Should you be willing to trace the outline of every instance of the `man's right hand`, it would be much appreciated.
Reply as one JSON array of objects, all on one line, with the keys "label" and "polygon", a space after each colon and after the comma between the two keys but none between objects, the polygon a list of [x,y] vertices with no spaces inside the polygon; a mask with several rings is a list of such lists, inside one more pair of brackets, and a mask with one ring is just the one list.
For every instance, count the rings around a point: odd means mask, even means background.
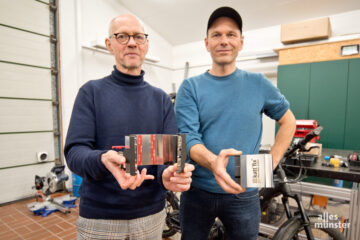
[{"label": "man's right hand", "polygon": [[214,175],[216,180],[221,187],[222,187],[224,191],[234,194],[238,194],[245,191],[246,189],[242,187],[233,180],[226,170],[226,167],[228,163],[228,159],[230,156],[239,155],[243,153],[234,149],[223,149],[225,150],[221,150],[219,154],[216,158],[211,164],[211,169]]},{"label": "man's right hand", "polygon": [[133,190],[140,186],[144,180],[153,180],[155,176],[151,175],[147,175],[147,169],[145,168],[142,169],[141,174],[137,171],[137,175],[135,176],[131,176],[128,172],[127,174],[125,170],[121,169],[121,166],[125,165],[126,160],[124,156],[121,155],[117,152],[113,150],[109,150],[109,151],[101,155],[101,160],[105,167],[110,171],[117,181],[122,189],[124,190],[129,189]]}]

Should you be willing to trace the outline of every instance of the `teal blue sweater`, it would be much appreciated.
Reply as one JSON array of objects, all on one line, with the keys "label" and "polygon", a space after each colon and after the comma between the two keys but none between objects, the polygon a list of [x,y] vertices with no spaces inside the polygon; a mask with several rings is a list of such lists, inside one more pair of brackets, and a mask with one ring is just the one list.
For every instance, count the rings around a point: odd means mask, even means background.
[{"label": "teal blue sweater", "polygon": [[[202,144],[212,152],[217,155],[222,149],[233,148],[241,151],[245,154],[253,154],[258,152],[261,141],[262,131],[262,113],[277,121],[282,117],[289,107],[289,103],[273,84],[261,74],[251,73],[236,69],[233,73],[224,77],[217,77],[206,72],[200,75],[188,79],[183,82],[177,94],[175,109],[176,119],[178,124],[179,132],[187,134],[187,146],[188,152],[194,144]],[[192,185],[207,191],[217,193],[224,193],[223,189],[218,185],[211,171],[199,165],[188,158],[188,161],[195,165],[195,170],[193,173],[193,178]],[[234,178],[234,160],[230,158],[227,168],[229,174]]]}]

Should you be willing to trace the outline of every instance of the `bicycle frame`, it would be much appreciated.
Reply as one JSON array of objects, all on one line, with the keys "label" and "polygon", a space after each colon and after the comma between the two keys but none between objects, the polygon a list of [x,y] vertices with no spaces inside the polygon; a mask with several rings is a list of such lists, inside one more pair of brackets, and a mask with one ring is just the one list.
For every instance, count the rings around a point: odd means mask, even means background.
[{"label": "bicycle frame", "polygon": [[[283,158],[280,162],[275,171],[275,177],[278,179],[274,179],[275,188],[271,189],[263,189],[260,191],[261,207],[262,211],[266,207],[271,198],[275,197],[282,194],[282,203],[284,207],[286,215],[288,219],[286,223],[285,223],[279,228],[277,232],[281,233],[282,229],[286,229],[286,225],[300,217],[301,221],[308,239],[314,240],[314,237],[310,227],[310,222],[309,217],[306,212],[301,199],[298,194],[292,193],[289,184],[290,184],[287,178],[284,170],[282,166],[286,159],[292,156],[298,149],[305,150],[305,145],[314,137],[319,135],[322,129],[321,126],[315,130],[307,135],[304,140],[292,146],[285,154]],[[290,210],[289,198],[295,199],[298,209],[298,210],[294,216]],[[293,239],[299,239],[296,235]],[[302,170],[300,167],[300,174]]]},{"label": "bicycle frame", "polygon": [[[276,172],[278,177],[283,181],[279,183],[279,188],[278,188],[283,195],[282,198],[282,202],[284,206],[287,217],[289,220],[287,221],[291,221],[291,219],[297,217],[301,217],[302,222],[308,239],[314,239],[314,237],[310,227],[310,221],[308,216],[302,203],[302,201],[298,194],[295,194],[291,192],[290,188],[289,183],[285,182],[286,178],[285,172],[281,165],[280,165]],[[297,204],[298,210],[297,214],[293,215],[291,211],[290,212],[289,198],[291,198],[295,200]],[[284,227],[284,225],[282,225],[279,229],[278,231],[281,231],[282,227]],[[296,236],[295,239],[299,239]]]},{"label": "bicycle frame", "polygon": [[[296,194],[291,191],[289,184],[300,180],[298,176],[295,181],[289,181],[286,176],[285,172],[282,166],[286,159],[286,158],[291,157],[299,148],[303,151],[308,151],[305,149],[305,144],[310,141],[313,137],[318,136],[322,128],[320,127],[317,131],[315,130],[307,135],[304,140],[292,146],[281,161],[275,171],[274,178],[275,188],[267,188],[261,189],[259,193],[260,197],[261,210],[267,208],[268,204],[272,198],[278,196],[282,193],[282,203],[284,207],[286,215],[288,219],[277,231],[275,235],[282,235],[288,225],[292,224],[295,220],[301,219],[301,222],[308,239],[314,240],[314,237],[310,227],[310,221],[309,217],[312,217],[307,214],[303,205],[300,197]],[[178,219],[178,211],[174,216],[169,212],[167,218],[170,222],[170,226],[178,231],[180,230],[180,227]],[[294,215],[290,210],[289,198],[295,199],[298,209],[298,210]],[[178,204],[179,200],[174,193],[168,192],[167,199],[169,202],[174,201]],[[293,238],[298,240],[298,235]],[[302,171],[300,167],[300,172]],[[217,228],[221,225],[217,226]]]}]

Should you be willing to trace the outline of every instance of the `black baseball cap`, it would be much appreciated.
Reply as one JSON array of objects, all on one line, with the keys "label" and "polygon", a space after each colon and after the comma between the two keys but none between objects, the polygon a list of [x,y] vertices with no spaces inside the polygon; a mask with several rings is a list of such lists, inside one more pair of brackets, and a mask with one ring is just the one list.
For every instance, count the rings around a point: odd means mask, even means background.
[{"label": "black baseball cap", "polygon": [[224,6],[226,7],[221,7],[215,10],[211,15],[208,21],[207,30],[207,32],[216,19],[220,18],[221,17],[228,17],[234,20],[238,26],[241,33],[242,33],[242,19],[239,13],[234,9],[230,7],[228,7]]}]

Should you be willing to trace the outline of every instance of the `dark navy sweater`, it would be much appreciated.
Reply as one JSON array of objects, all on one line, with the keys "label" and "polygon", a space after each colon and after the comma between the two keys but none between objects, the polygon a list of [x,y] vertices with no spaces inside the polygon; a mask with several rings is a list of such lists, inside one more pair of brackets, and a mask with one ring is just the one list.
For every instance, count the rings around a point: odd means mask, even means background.
[{"label": "dark navy sweater", "polygon": [[[176,122],[170,98],[165,92],[148,84],[143,78],[144,72],[142,71],[140,76],[134,76],[121,73],[114,67],[112,74],[102,79],[90,81],[81,87],[76,98],[67,135],[64,152],[69,169],[83,178],[80,190],[80,216],[87,218],[100,219],[134,219],[159,212],[164,208],[166,191],[163,186],[161,177],[165,166],[147,166],[148,174],[155,175],[155,180],[145,180],[140,187],[134,190],[122,190],[116,180],[101,162],[101,155],[109,150],[115,145],[125,145],[124,136],[131,134],[172,134],[177,133]],[[140,165],[139,170],[143,169]]]}]

